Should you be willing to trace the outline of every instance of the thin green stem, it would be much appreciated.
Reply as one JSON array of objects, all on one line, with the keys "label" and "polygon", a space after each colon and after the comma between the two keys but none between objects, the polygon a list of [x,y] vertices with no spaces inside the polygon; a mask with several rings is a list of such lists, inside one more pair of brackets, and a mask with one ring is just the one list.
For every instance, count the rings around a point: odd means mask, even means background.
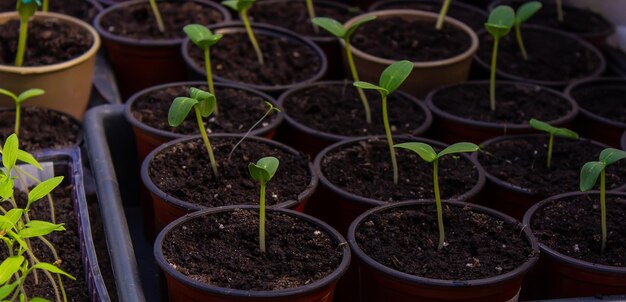
[{"label": "thin green stem", "polygon": [[516,23],[515,26],[516,37],[518,44],[520,48],[520,51],[525,61],[529,60],[528,59],[528,56],[526,51],[521,33],[521,27],[520,23]]},{"label": "thin green stem", "polygon": [[[344,39],[346,55],[351,73],[354,81],[355,82],[359,81],[359,76],[354,61],[351,51],[351,47],[348,39]],[[357,90],[364,108],[366,117],[366,122],[371,125],[371,111],[368,100],[366,96],[364,90],[357,86]]]},{"label": "thin green stem", "polygon": [[252,44],[257,56],[260,65],[264,65],[264,61],[262,52],[257,41],[250,24],[247,13],[247,9],[245,9],[241,11],[240,16],[243,22],[250,41]]},{"label": "thin green stem", "polygon": [[49,0],[45,0],[43,1],[42,10],[44,12],[48,12],[49,10]]},{"label": "thin green stem", "polygon": [[20,26],[18,42],[18,46],[15,65],[19,67],[23,65],[26,47],[27,38],[28,30],[28,18],[20,18]]},{"label": "thin green stem", "polygon": [[160,32],[164,32],[165,30],[163,21],[159,10],[157,5],[156,0],[149,0],[150,5],[157,23],[158,28]]},{"label": "thin green stem", "polygon": [[15,133],[19,138],[20,122],[21,110],[21,106],[18,104],[17,104],[15,112]]},{"label": "thin green stem", "polygon": [[[213,82],[211,68],[211,62],[209,48],[208,46],[204,51],[205,65],[205,69],[209,91],[212,95],[215,95],[214,83]],[[216,117],[220,114],[219,113],[217,102],[216,105],[214,113]]]},{"label": "thin green stem", "polygon": [[266,186],[265,182],[261,181],[260,188],[260,208],[259,231],[259,242],[261,251],[266,252],[265,237],[265,196]]},{"label": "thin green stem", "polygon": [[604,253],[605,252],[607,237],[606,214],[605,188],[605,170],[604,168],[601,172],[600,179],[600,201],[601,219],[602,239],[601,248],[601,252]]},{"label": "thin green stem", "polygon": [[196,116],[199,129],[210,159],[211,166],[214,174],[217,179],[218,177],[218,172],[216,163],[211,144],[210,144],[202,118],[199,107],[198,105],[194,105],[194,108]]},{"label": "thin green stem", "polygon": [[499,45],[499,38],[494,38],[494,45],[493,49],[491,65],[490,82],[490,107],[491,111],[495,111],[496,106],[495,89],[496,71],[497,57],[497,53]]},{"label": "thin green stem", "polygon": [[382,107],[383,121],[387,140],[391,157],[393,172],[393,178],[394,184],[398,184],[398,170],[396,157],[395,152],[394,145],[391,132],[388,118],[387,107],[387,96],[382,94]]},{"label": "thin green stem", "polygon": [[439,234],[439,239],[438,248],[439,250],[443,248],[445,239],[445,233],[443,221],[442,207],[439,187],[438,174],[438,159],[433,160],[433,175],[434,189],[436,205]]},{"label": "thin green stem", "polygon": [[309,18],[313,27],[315,33],[318,33],[319,31],[319,27],[314,23],[312,21],[316,16],[314,7],[313,2],[312,0],[306,0],[306,5],[309,16]]},{"label": "thin green stem", "polygon": [[551,166],[552,151],[553,149],[554,135],[552,134],[550,134],[548,147],[547,160],[547,167],[550,168]]},{"label": "thin green stem", "polygon": [[436,27],[437,30],[441,30],[443,26],[445,19],[445,17],[447,14],[450,6],[451,0],[445,0],[443,4],[437,20]]},{"label": "thin green stem", "polygon": [[237,147],[250,135],[251,131],[259,125],[272,111],[277,110],[279,110],[275,107],[271,106],[260,119],[251,126],[246,133],[234,146],[231,150],[228,157],[228,161],[230,161],[232,155]]},{"label": "thin green stem", "polygon": [[562,0],[556,0],[557,9],[557,13],[558,21],[562,23],[564,20],[564,16],[562,6]]}]

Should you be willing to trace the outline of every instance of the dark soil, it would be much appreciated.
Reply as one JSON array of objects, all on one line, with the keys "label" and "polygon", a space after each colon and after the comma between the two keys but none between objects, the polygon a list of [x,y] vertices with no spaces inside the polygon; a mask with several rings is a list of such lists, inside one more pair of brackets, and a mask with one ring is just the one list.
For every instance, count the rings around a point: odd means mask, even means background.
[{"label": "dark soil", "polygon": [[192,220],[180,225],[166,236],[163,243],[163,253],[167,262],[177,270],[195,280],[217,286],[241,290],[278,290],[303,286],[324,278],[335,270],[342,261],[342,248],[340,242],[335,242],[324,230],[305,221],[283,214],[268,212],[266,223],[266,253],[260,250],[258,240],[258,210],[247,210],[239,209],[232,212],[207,215]]},{"label": "dark soil", "polygon": [[[260,1],[251,8],[249,13],[251,17],[252,22],[256,22],[270,24],[287,29],[308,37],[332,37],[328,32],[320,28],[317,34],[314,30],[307,11],[305,1],[284,0],[279,2],[266,2]],[[358,14],[358,9],[349,10],[339,7],[314,3],[316,17],[328,17],[336,20],[343,24],[344,22]]]},{"label": "dark soil", "polygon": [[[209,119],[204,119],[208,133],[244,133],[260,119],[269,108],[265,103],[265,99],[248,91],[229,88],[216,87],[216,94],[218,98],[219,114],[216,118],[213,114]],[[168,112],[174,98],[187,95],[191,86],[176,86],[162,89],[143,95],[133,103],[132,110],[134,117],[141,122],[153,128],[165,131],[187,135],[192,134],[199,134],[195,113],[192,112],[180,126],[173,128],[167,123]],[[276,114],[271,114],[256,129],[268,126],[270,122],[276,118]],[[207,87],[200,86],[199,89],[207,90]]]},{"label": "dark soil", "polygon": [[442,110],[453,115],[477,121],[508,124],[527,124],[532,117],[543,121],[554,121],[567,115],[573,109],[570,103],[564,98],[535,86],[508,84],[497,84],[496,89],[496,110],[492,112],[490,108],[489,83],[483,84],[462,84],[439,90],[433,97],[433,104]]},{"label": "dark soil", "polygon": [[[487,14],[455,5],[454,1],[450,6],[447,16],[454,18],[462,22],[476,30],[484,28],[484,24],[487,18]],[[411,9],[439,13],[442,5],[437,1],[421,1],[405,0],[395,1],[391,0],[377,7],[377,10],[394,9]]]},{"label": "dark soil", "polygon": [[[370,139],[329,152],[321,161],[321,170],[330,182],[344,190],[360,196],[386,202],[434,198],[432,164],[424,162],[415,152],[397,148],[396,153],[399,170],[399,184],[393,184],[393,171],[388,146],[385,139]],[[439,181],[442,199],[449,199],[458,197],[472,189],[478,181],[478,172],[470,160],[465,157],[446,156],[439,160]],[[395,139],[395,144],[403,141]]]},{"label": "dark soil", "polygon": [[[80,56],[86,52],[93,44],[93,38],[89,32],[83,28],[66,23],[53,19],[33,19],[28,24],[28,32],[24,62],[23,66],[42,66],[65,62]],[[18,46],[19,30],[19,20],[12,20],[0,26],[0,64],[5,65],[14,65]]]},{"label": "dark soil", "polygon": [[[76,145],[81,139],[81,128],[77,121],[65,114],[45,108],[37,107],[29,107],[27,106],[22,108],[20,133],[18,135],[21,149],[29,152],[33,152],[45,149],[60,149]],[[0,139],[3,141],[15,131],[15,110],[0,110]]]},{"label": "dark soil", "polygon": [[[548,143],[548,135],[520,138],[511,138],[498,143],[485,146],[477,158],[486,171],[497,178],[515,186],[528,190],[532,193],[547,197],[567,192],[579,191],[579,181],[580,169],[586,162],[598,160],[598,156],[604,148],[584,140],[577,140],[555,137],[554,141],[551,168],[546,167]],[[606,168],[606,183],[608,189],[614,189],[626,184],[626,163],[619,162]]]},{"label": "dark soil", "polygon": [[267,185],[266,191],[267,205],[273,205],[292,200],[299,200],[298,195],[307,189],[311,179],[308,157],[304,155],[294,155],[279,148],[263,143],[246,140],[236,149],[229,162],[227,157],[237,140],[233,138],[210,138],[218,165],[219,180],[216,180],[212,172],[208,155],[202,140],[198,139],[182,144],[175,145],[157,154],[150,163],[149,175],[155,185],[167,194],[184,201],[207,207],[244,204],[259,204],[259,185],[250,176],[247,168],[248,164],[266,156],[273,156],[279,159],[280,165],[275,175]]},{"label": "dark soil", "polygon": [[[309,80],[318,73],[321,67],[321,59],[312,49],[298,41],[263,34],[255,33],[260,47],[263,53],[264,65],[260,65],[254,49],[245,32],[239,32],[225,34],[218,44],[211,48],[212,71],[218,76],[230,80],[244,83],[269,86],[280,85],[288,85]],[[204,69],[204,58],[203,53],[198,47],[192,46],[188,53],[197,65]]]},{"label": "dark soil", "polygon": [[[83,0],[60,0],[55,1],[50,1],[50,12],[57,12],[76,17],[90,24],[95,16],[98,14],[98,10],[94,4],[89,1]],[[16,7],[16,0],[0,0],[0,12],[15,11]]]},{"label": "dark soil", "polygon": [[223,21],[224,17],[220,12],[213,8],[197,2],[187,1],[183,2],[184,3],[171,1],[167,2],[157,1],[158,5],[164,24],[165,32],[160,32],[148,2],[138,4],[114,10],[108,13],[102,18],[101,23],[102,28],[115,35],[133,39],[150,40],[183,39],[186,36],[182,29],[186,25],[191,24],[212,25]]},{"label": "dark soil", "polygon": [[[379,94],[371,91],[365,91],[371,108],[372,124],[367,124],[365,120],[365,111],[357,91],[349,82],[344,85],[339,84],[331,85],[320,85],[301,90],[298,94],[294,94],[283,102],[286,112],[295,120],[311,128],[322,132],[345,136],[357,136],[380,135],[385,133],[381,115],[382,105]],[[392,94],[389,99],[388,109],[390,126],[393,134],[419,134],[415,132],[425,121],[425,112],[409,99],[405,98],[398,94]]]},{"label": "dark soil", "polygon": [[372,259],[392,269],[420,277],[448,280],[472,280],[493,277],[507,273],[519,267],[535,255],[530,245],[522,235],[522,225],[508,223],[483,213],[473,211],[470,207],[463,208],[452,205],[444,205],[444,221],[447,246],[438,251],[438,233],[435,203],[423,205],[415,205],[374,213],[360,225],[356,232],[356,240],[360,248]]},{"label": "dark soil", "polygon": [[595,84],[592,86],[588,86],[574,89],[571,93],[572,96],[581,107],[592,113],[616,122],[622,123],[626,128],[626,86],[608,85]]},{"label": "dark soil", "polygon": [[431,61],[447,59],[465,52],[471,46],[471,40],[469,35],[463,31],[446,23],[441,31],[436,30],[434,22],[424,21],[407,21],[398,17],[393,17],[386,19],[379,19],[363,24],[354,34],[351,40],[352,45],[362,51],[378,57],[395,60],[409,60],[415,62]]},{"label": "dark soil", "polygon": [[[522,33],[528,56],[528,61],[524,61],[513,33],[501,39],[498,54],[497,70],[516,76],[529,79],[547,81],[568,81],[590,76],[600,67],[600,58],[591,50],[585,47],[576,40],[556,33],[527,28],[522,28]],[[483,30],[479,35],[480,45],[477,55],[484,62],[491,62],[493,47],[493,38]]]},{"label": "dark soil", "polygon": [[607,241],[605,253],[601,253],[601,230],[599,194],[571,197],[553,202],[536,212],[531,222],[531,227],[539,242],[565,255],[596,264],[601,264],[620,267],[626,267],[626,198],[607,195]]}]

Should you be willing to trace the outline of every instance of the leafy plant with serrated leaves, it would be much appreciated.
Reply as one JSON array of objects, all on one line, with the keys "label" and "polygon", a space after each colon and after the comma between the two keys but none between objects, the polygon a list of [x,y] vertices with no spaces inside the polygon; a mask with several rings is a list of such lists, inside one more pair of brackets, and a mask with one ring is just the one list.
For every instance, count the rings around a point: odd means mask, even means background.
[{"label": "leafy plant with serrated leaves", "polygon": [[[184,26],[183,30],[193,43],[197,46],[203,51],[204,55],[206,76],[210,94],[216,95],[214,87],[211,69],[211,64],[210,53],[209,49],[219,41],[224,35],[219,34],[215,34],[210,31],[207,27],[197,24],[192,24]],[[216,103],[215,112],[215,116],[219,115],[219,107]]]},{"label": "leafy plant with serrated leaves", "polygon": [[246,30],[249,39],[254,49],[257,56],[258,61],[260,65],[264,65],[264,61],[263,54],[255,36],[249,21],[248,12],[249,8],[255,3],[255,0],[229,0],[221,2],[222,4],[238,12]]},{"label": "leafy plant with serrated leaves", "polygon": [[528,55],[524,45],[522,36],[521,31],[521,24],[531,18],[538,10],[542,8],[542,3],[537,1],[532,1],[522,5],[517,9],[515,17],[515,30],[517,42],[518,44],[524,60],[528,60]]},{"label": "leafy plant with serrated leaves", "polygon": [[0,94],[10,97],[14,101],[15,105],[15,121],[14,134],[19,135],[21,116],[21,106],[23,102],[33,97],[43,95],[44,91],[40,89],[30,89],[25,91],[18,95],[16,95],[10,91],[0,88]]},{"label": "leafy plant with serrated leaves", "polygon": [[42,5],[41,0],[17,0],[16,9],[18,13],[20,20],[18,43],[18,45],[15,62],[15,66],[19,67],[23,65],[26,48],[27,37],[28,33],[28,23],[30,19],[35,13],[40,6]]},{"label": "leafy plant with serrated leaves", "polygon": [[495,82],[497,59],[499,44],[500,40],[509,33],[515,22],[515,11],[509,6],[501,5],[492,10],[488,18],[488,22],[485,25],[486,30],[494,39],[494,43],[491,63],[490,78],[490,107],[492,111],[495,111],[496,106],[495,89]]},{"label": "leafy plant with serrated leaves", "polygon": [[269,156],[271,157],[264,157],[258,160],[257,163],[249,163],[248,168],[250,176],[260,184],[260,208],[259,231],[259,246],[262,252],[266,252],[265,239],[265,216],[266,204],[265,199],[266,185],[273,177],[278,169],[279,163],[279,159]]},{"label": "leafy plant with serrated leaves", "polygon": [[553,146],[555,136],[578,139],[579,137],[577,133],[571,130],[564,128],[560,128],[552,126],[547,123],[537,120],[533,118],[529,122],[530,126],[535,129],[541,131],[545,132],[549,134],[549,140],[547,156],[547,161],[546,165],[548,168],[551,167],[551,162]]}]

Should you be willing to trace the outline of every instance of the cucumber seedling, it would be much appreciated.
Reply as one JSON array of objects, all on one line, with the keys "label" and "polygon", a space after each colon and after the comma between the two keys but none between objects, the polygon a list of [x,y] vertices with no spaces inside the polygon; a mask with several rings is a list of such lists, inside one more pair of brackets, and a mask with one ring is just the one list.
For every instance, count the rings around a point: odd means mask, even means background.
[{"label": "cucumber seedling", "polygon": [[157,5],[156,0],[149,0],[149,4],[150,6],[156,21],[158,29],[162,34],[165,30],[164,23],[161,16],[160,12]]},{"label": "cucumber seedling", "polygon": [[444,0],[444,1],[442,4],[436,24],[436,28],[437,30],[441,30],[443,27],[444,22],[450,6],[451,4],[451,0]]},{"label": "cucumber seedling", "polygon": [[[204,26],[197,24],[192,24],[184,26],[183,30],[193,43],[197,46],[203,51],[204,55],[206,76],[210,94],[216,95],[215,93],[211,69],[210,47],[216,44],[224,35],[218,34],[213,34],[209,29]],[[216,103],[215,113],[216,117],[219,113],[219,107]]]},{"label": "cucumber seedling", "polygon": [[410,74],[415,64],[407,60],[403,60],[394,63],[386,68],[382,73],[380,77],[378,86],[367,82],[358,81],[353,83],[354,86],[366,89],[375,90],[380,93],[382,100],[382,108],[383,122],[386,136],[391,158],[393,171],[393,178],[394,184],[398,184],[398,170],[393,141],[389,123],[387,108],[387,97],[396,90],[397,90]]},{"label": "cucumber seedling", "polygon": [[436,205],[439,234],[439,238],[438,249],[440,250],[444,247],[445,237],[445,233],[443,221],[443,214],[439,187],[438,170],[438,163],[440,158],[449,154],[455,154],[479,151],[479,147],[472,143],[462,142],[451,145],[447,147],[438,153],[428,144],[419,142],[408,142],[395,145],[394,147],[410,150],[416,153],[425,161],[433,164],[433,178],[435,199]]},{"label": "cucumber seedling", "polygon": [[542,3],[537,1],[533,1],[524,4],[520,6],[517,10],[515,17],[515,32],[517,41],[524,60],[528,60],[528,55],[524,45],[523,40],[521,33],[521,24],[526,21],[534,15],[538,10],[542,8]]},{"label": "cucumber seedling", "polygon": [[509,33],[515,21],[515,11],[509,6],[501,5],[492,10],[489,16],[488,21],[485,25],[486,31],[493,36],[494,40],[490,74],[490,110],[495,111],[495,106],[495,84],[496,68],[498,49],[500,40]]},{"label": "cucumber seedling", "polygon": [[549,138],[546,167],[551,168],[551,162],[553,146],[554,138],[556,136],[570,138],[578,139],[579,137],[577,133],[571,130],[564,128],[560,128],[552,126],[547,123],[537,120],[533,118],[529,122],[530,126],[535,129],[541,131],[545,132],[549,134]]},{"label": "cucumber seedling", "polygon": [[25,54],[28,31],[28,23],[30,19],[35,13],[40,6],[42,5],[41,0],[18,0],[16,5],[16,9],[18,13],[20,20],[19,32],[18,45],[16,56],[15,66],[20,67],[23,65],[24,58]]},{"label": "cucumber seedling", "polygon": [[254,180],[260,183],[260,208],[259,231],[259,244],[261,251],[266,252],[265,241],[265,197],[266,185],[273,177],[279,165],[279,161],[276,157],[264,157],[258,160],[257,163],[249,163],[248,167],[249,173]]},{"label": "cucumber seedling", "polygon": [[19,135],[21,116],[21,104],[25,101],[33,97],[43,95],[44,91],[40,89],[30,89],[25,91],[18,95],[17,95],[7,90],[0,88],[0,94],[10,97],[14,101],[15,105],[15,121],[14,134]]},{"label": "cucumber seedling", "polygon": [[222,4],[240,13],[240,18],[243,22],[248,36],[251,43],[255,51],[260,65],[264,65],[264,61],[263,54],[254,34],[252,30],[248,16],[248,10],[255,1],[256,0],[229,0],[221,2]]}]

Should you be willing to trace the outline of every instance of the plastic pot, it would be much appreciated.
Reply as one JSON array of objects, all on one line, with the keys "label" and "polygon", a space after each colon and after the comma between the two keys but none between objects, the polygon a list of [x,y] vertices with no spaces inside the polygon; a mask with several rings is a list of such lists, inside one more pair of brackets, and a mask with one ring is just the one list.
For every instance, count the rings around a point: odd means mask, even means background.
[{"label": "plastic pot", "polygon": [[[4,65],[0,65],[0,82],[3,88],[18,94],[28,89],[39,88],[45,91],[44,95],[28,101],[29,105],[45,107],[65,112],[81,120],[87,107],[92,87],[92,81],[96,54],[100,46],[100,38],[96,31],[88,24],[78,19],[57,13],[38,13],[34,15],[33,20],[44,19],[55,19],[82,28],[93,36],[93,45],[83,54],[68,61],[56,64],[41,66],[32,66],[20,67]],[[0,13],[0,24],[4,24],[10,20],[20,19],[16,11],[6,13]],[[13,107],[13,102],[7,98],[2,98],[0,106]]]}]

